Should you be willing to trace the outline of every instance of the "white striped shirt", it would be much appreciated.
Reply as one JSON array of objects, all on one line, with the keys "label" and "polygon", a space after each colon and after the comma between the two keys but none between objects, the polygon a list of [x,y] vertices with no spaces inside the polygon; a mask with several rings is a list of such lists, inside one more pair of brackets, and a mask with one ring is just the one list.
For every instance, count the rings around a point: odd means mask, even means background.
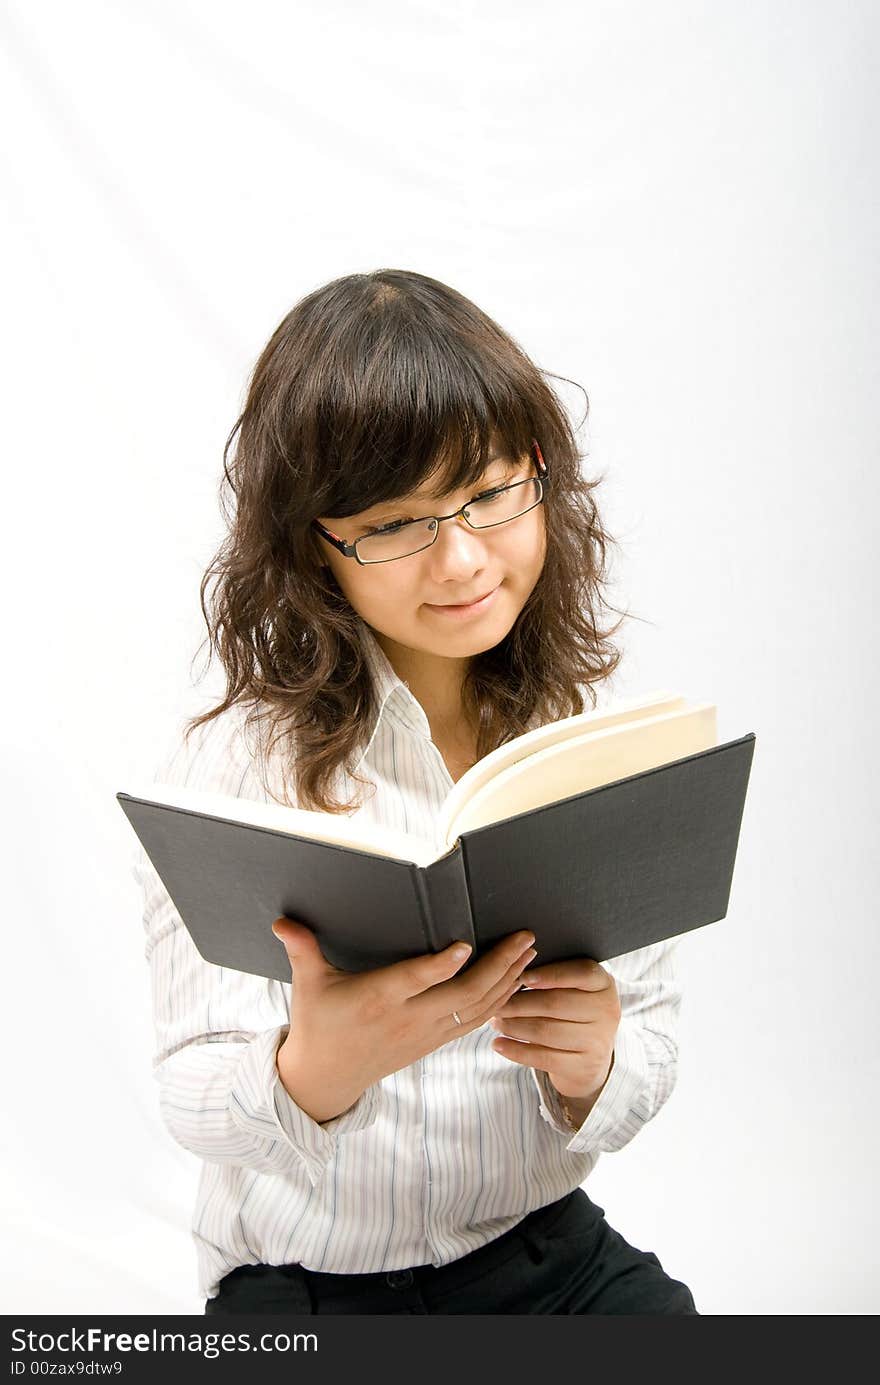
[{"label": "white striped shirt", "polygon": [[[583,1185],[601,1153],[619,1150],[657,1113],[674,1088],[677,1059],[676,1023],[681,999],[672,964],[675,939],[602,962],[616,980],[622,1009],[610,1078],[577,1134],[571,1133],[546,1073],[512,1062],[491,1048],[496,1033],[488,1023],[372,1085],[344,1114],[320,1126],[294,1103],[279,1080],[275,1053],[290,1024],[291,985],[208,964],[201,958],[149,859],[137,844],[133,870],[144,891],[145,954],[150,966],[156,1045],[154,1061],[162,1119],[176,1142],[203,1161],[192,1223],[201,1294],[214,1297],[222,1277],[239,1265],[300,1263],[308,1269],[333,1273],[363,1273],[449,1263],[501,1235],[528,1214]],[[381,708],[357,769],[378,786],[357,811],[366,820],[427,838],[441,851],[436,815],[453,781],[431,734],[426,714],[370,632],[370,664]],[[275,771],[245,726],[240,706],[197,729],[186,747],[180,730],[154,779],[268,802]],[[350,795],[361,787],[340,770],[333,790]],[[529,921],[511,919],[511,933]]]}]

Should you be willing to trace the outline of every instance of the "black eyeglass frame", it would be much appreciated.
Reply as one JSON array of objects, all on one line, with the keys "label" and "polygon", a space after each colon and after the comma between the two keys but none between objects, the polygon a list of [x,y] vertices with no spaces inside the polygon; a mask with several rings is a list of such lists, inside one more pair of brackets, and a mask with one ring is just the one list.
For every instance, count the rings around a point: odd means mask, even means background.
[{"label": "black eyeglass frame", "polygon": [[[540,496],[535,505],[522,512],[523,516],[543,502],[546,494],[545,483],[550,474],[537,440],[533,439],[531,451],[538,469],[538,478],[530,477],[520,481],[492,488],[488,491],[470,499],[456,511],[444,516],[425,516],[419,523],[435,520],[436,526],[431,541],[412,553],[393,558],[363,561],[357,551],[357,545],[364,539],[376,535],[363,535],[351,544],[328,530],[316,518],[311,521],[312,526],[345,557],[354,559],[363,567],[385,562],[397,561],[425,550],[435,542],[440,532],[439,526],[442,522],[461,516],[475,532],[508,523],[522,515],[517,515],[490,525],[472,526],[464,511],[475,501],[538,479],[541,487]],[[395,530],[396,522],[390,527],[377,529],[376,534]]]}]

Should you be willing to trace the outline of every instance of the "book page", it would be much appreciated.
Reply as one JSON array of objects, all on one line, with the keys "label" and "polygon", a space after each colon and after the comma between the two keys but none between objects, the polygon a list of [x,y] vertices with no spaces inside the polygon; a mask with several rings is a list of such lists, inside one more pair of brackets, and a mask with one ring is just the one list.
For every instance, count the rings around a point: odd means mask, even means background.
[{"label": "book page", "polygon": [[663,765],[713,747],[717,743],[716,708],[713,704],[695,704],[689,707],[591,730],[578,737],[564,739],[500,771],[469,797],[448,826],[446,840],[450,847],[460,834]]},{"label": "book page", "polygon": [[371,822],[358,822],[356,818],[295,808],[277,803],[269,803],[154,781],[136,791],[131,788],[125,791],[130,797],[151,803],[203,814],[207,816],[304,837],[421,865],[428,865],[438,855],[431,844],[414,835],[393,831]]},{"label": "book page", "polygon": [[468,800],[475,795],[493,778],[509,767],[561,741],[582,737],[585,733],[674,710],[686,705],[684,697],[669,692],[658,691],[631,698],[618,700],[604,709],[593,709],[534,729],[501,746],[481,759],[458,780],[445,799],[440,812],[440,829],[447,844],[455,840],[457,830],[450,837],[451,823],[460,817]]}]

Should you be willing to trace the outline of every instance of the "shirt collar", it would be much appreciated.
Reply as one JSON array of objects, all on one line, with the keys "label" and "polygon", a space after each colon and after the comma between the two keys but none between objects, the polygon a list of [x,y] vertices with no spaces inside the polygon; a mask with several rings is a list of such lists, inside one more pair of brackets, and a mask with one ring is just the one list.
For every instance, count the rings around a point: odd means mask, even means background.
[{"label": "shirt collar", "polygon": [[358,763],[366,756],[383,721],[390,719],[431,740],[430,725],[424,710],[407,685],[396,673],[382,648],[369,626],[364,621],[363,630],[367,663],[375,694],[378,709],[375,720],[367,735],[367,740]]},{"label": "shirt collar", "polygon": [[[367,663],[375,692],[378,709],[375,720],[367,732],[364,747],[355,767],[356,771],[370,749],[381,725],[388,720],[405,727],[428,740],[432,739],[431,728],[424,710],[405,682],[398,676],[369,626],[362,621]],[[526,729],[531,730],[544,724],[536,712],[530,719]]]}]

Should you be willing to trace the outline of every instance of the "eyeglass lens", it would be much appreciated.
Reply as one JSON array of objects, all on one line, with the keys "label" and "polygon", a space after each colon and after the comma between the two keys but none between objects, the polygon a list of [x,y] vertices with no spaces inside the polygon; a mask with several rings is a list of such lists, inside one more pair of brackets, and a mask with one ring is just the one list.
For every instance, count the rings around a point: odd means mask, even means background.
[{"label": "eyeglass lens", "polygon": [[[540,478],[530,478],[468,503],[464,510],[464,516],[471,527],[478,529],[493,527],[518,517],[536,506],[542,498],[542,487]],[[406,523],[391,531],[364,536],[357,540],[356,548],[362,563],[380,562],[408,556],[429,546],[435,540],[438,523],[433,517]]]}]

